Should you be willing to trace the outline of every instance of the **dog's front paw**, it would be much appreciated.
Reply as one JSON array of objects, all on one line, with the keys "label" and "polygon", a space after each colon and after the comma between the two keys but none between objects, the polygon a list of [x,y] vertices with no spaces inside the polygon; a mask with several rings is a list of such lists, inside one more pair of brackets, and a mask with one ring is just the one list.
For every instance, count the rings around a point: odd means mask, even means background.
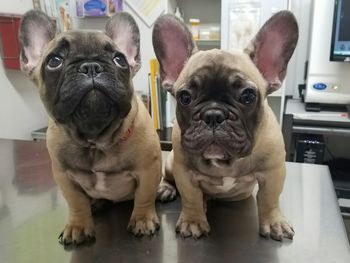
[{"label": "dog's front paw", "polygon": [[177,192],[174,186],[167,181],[165,180],[163,180],[160,184],[157,189],[157,200],[161,201],[162,202],[169,202],[175,200]]},{"label": "dog's front paw", "polygon": [[185,238],[187,237],[191,237],[191,236],[196,239],[204,235],[206,235],[207,236],[210,231],[210,227],[208,223],[206,218],[199,218],[193,219],[187,218],[182,212],[181,214],[176,225],[176,232],[178,232],[181,236]]},{"label": "dog's front paw", "polygon": [[276,212],[277,211],[274,211],[265,216],[262,216],[262,218],[260,218],[260,235],[264,237],[270,237],[275,240],[280,241],[284,240],[283,239],[283,238],[287,238],[292,240],[295,233],[292,227],[287,221],[281,213],[280,211]]},{"label": "dog's front paw", "polygon": [[143,215],[132,215],[128,227],[128,231],[133,233],[136,236],[148,235],[152,235],[158,230],[160,225],[159,220],[155,212],[150,212]]},{"label": "dog's front paw", "polygon": [[86,242],[91,242],[95,241],[95,234],[93,224],[92,222],[88,222],[84,223],[68,223],[65,227],[64,229],[59,236],[59,243],[60,243],[65,246],[72,245],[79,245]]}]

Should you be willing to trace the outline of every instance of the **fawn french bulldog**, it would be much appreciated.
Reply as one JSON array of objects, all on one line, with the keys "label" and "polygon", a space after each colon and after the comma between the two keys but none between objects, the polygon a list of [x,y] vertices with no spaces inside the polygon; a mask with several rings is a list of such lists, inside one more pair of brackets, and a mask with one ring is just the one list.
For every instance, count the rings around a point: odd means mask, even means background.
[{"label": "fawn french bulldog", "polygon": [[159,222],[155,209],[156,190],[161,178],[161,160],[160,143],[149,114],[142,102],[134,93],[132,79],[140,67],[140,41],[138,25],[128,13],[118,13],[107,21],[105,32],[93,31],[70,31],[57,34],[55,25],[44,13],[37,11],[28,11],[23,17],[20,27],[21,61],[21,68],[37,85],[40,96],[49,116],[47,135],[47,145],[52,164],[54,178],[68,204],[69,210],[69,218],[67,224],[59,237],[61,244],[78,244],[94,239],[94,226],[91,208],[99,200],[121,201],[134,199],[134,206],[128,228],[136,235],[149,235],[154,233],[159,226]]},{"label": "fawn french bulldog", "polygon": [[259,187],[257,198],[260,232],[261,236],[270,236],[274,239],[293,238],[294,232],[279,208],[279,196],[283,187],[285,175],[285,153],[283,139],[280,128],[272,111],[267,102],[267,95],[279,89],[286,73],[288,62],[292,55],[298,40],[298,27],[294,15],[287,11],[281,11],[272,16],[263,26],[244,52],[228,52],[221,50],[198,51],[191,34],[184,24],[171,15],[164,15],[155,22],[153,33],[153,47],[160,64],[162,84],[177,99],[176,118],[172,137],[173,149],[167,161],[165,176],[158,191],[158,198],[164,201],[174,197],[175,190],[169,182],[174,179],[182,201],[182,210],[176,226],[177,231],[184,237],[191,236],[195,238],[208,233],[210,229],[206,216],[205,198],[213,198],[231,201],[249,198],[257,182]]}]

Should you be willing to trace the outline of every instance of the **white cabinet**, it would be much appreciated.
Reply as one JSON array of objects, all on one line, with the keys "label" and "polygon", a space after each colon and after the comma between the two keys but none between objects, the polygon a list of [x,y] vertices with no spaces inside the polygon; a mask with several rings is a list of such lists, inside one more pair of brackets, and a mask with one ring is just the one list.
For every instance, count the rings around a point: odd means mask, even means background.
[{"label": "white cabinet", "polygon": [[[221,0],[221,49],[227,50],[244,49],[259,29],[272,15],[280,10],[288,9],[289,0]],[[285,96],[285,83],[279,90],[269,95],[268,102],[275,114],[280,124],[282,124]]]}]

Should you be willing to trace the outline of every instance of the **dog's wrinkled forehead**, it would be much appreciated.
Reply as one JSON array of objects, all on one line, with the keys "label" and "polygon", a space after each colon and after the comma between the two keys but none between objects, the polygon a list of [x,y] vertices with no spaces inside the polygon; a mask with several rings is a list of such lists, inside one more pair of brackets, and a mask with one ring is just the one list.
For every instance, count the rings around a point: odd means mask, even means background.
[{"label": "dog's wrinkled forehead", "polygon": [[179,89],[185,81],[191,80],[192,78],[207,79],[215,80],[217,78],[231,80],[237,77],[239,77],[243,79],[254,83],[262,92],[266,92],[266,88],[267,84],[259,71],[254,64],[246,54],[242,52],[228,52],[221,50],[215,49],[213,50],[196,52],[188,61],[175,84],[175,90]]},{"label": "dog's wrinkled forehead", "polygon": [[54,52],[58,52],[61,50],[68,50],[72,54],[87,57],[94,56],[108,52],[112,52],[119,49],[111,39],[102,32],[98,31],[70,31],[57,35],[49,44],[46,53]]}]

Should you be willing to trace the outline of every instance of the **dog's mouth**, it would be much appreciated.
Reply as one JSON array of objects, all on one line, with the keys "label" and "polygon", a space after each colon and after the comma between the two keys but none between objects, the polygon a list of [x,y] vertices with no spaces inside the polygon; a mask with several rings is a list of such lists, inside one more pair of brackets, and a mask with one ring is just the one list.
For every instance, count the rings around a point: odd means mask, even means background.
[{"label": "dog's mouth", "polygon": [[124,119],[131,110],[132,90],[122,81],[118,81],[110,77],[97,77],[92,81],[91,79],[84,81],[82,78],[81,83],[74,82],[67,80],[67,83],[61,87],[57,101],[52,109],[52,114],[57,122],[67,126],[76,132],[81,139],[95,139],[112,129],[115,131],[119,128]]},{"label": "dog's mouth", "polygon": [[201,123],[195,124],[182,131],[181,142],[183,148],[192,154],[198,155],[207,160],[218,160],[225,161],[243,157],[247,155],[251,152],[253,144],[253,140],[248,130],[244,128],[237,128],[238,124],[234,125],[229,125],[218,127],[215,129],[209,129]]},{"label": "dog's mouth", "polygon": [[226,160],[230,159],[230,157],[226,150],[223,147],[216,143],[212,143],[203,151],[202,155],[204,159],[209,160]]},{"label": "dog's mouth", "polygon": [[77,107],[74,112],[75,118],[79,120],[100,118],[103,119],[111,115],[111,110],[117,106],[102,92],[96,89],[93,89],[84,96]]},{"label": "dog's mouth", "polygon": [[102,92],[96,89],[93,89],[85,95],[77,106],[72,114],[72,122],[77,126],[79,133],[86,135],[88,137],[95,136],[103,132],[106,128],[110,126],[111,122],[118,116],[118,108],[117,104],[106,95]]}]

